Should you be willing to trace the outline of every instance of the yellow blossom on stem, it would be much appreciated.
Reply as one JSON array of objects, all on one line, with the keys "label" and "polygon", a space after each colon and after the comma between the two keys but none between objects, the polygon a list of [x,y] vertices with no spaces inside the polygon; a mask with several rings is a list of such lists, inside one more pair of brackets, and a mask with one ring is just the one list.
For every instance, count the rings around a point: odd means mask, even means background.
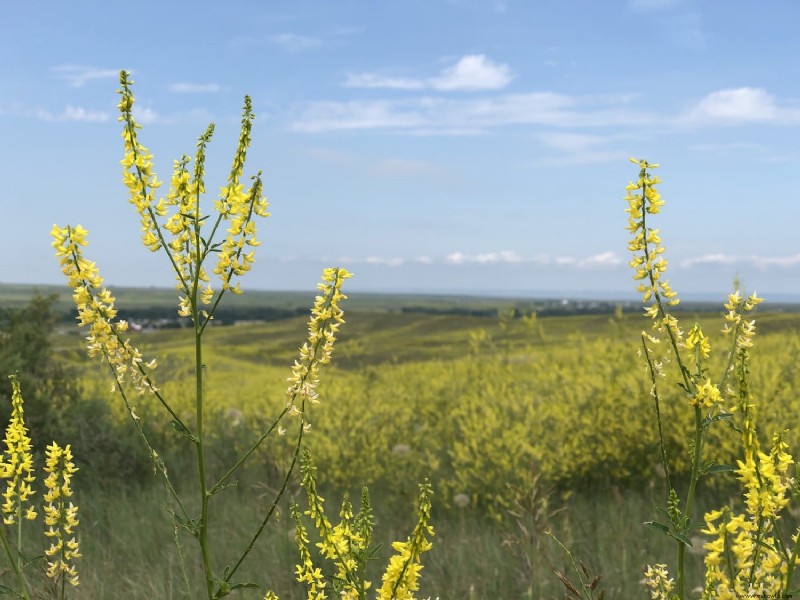
[{"label": "yellow blossom on stem", "polygon": [[658,229],[647,227],[647,215],[657,215],[664,203],[656,187],[661,181],[657,176],[651,176],[649,171],[659,166],[643,160],[630,159],[641,168],[637,182],[630,182],[626,187],[627,193],[625,198],[628,203],[628,230],[633,236],[629,242],[628,248],[634,255],[629,264],[635,271],[634,279],[643,282],[636,288],[642,294],[645,302],[655,299],[660,307],[662,299],[670,306],[678,303],[677,294],[671,288],[668,281],[661,278],[668,264],[662,255],[664,251]]},{"label": "yellow blossom on stem", "polygon": [[49,474],[45,481],[46,493],[44,497],[46,504],[43,509],[45,517],[45,523],[48,528],[44,534],[52,539],[50,548],[44,552],[48,560],[47,576],[53,579],[61,579],[63,597],[64,580],[74,586],[78,586],[78,576],[74,561],[81,556],[75,534],[75,530],[79,523],[77,516],[78,507],[68,500],[72,496],[71,481],[73,475],[78,470],[73,463],[70,445],[62,448],[54,442],[47,447],[45,471]]},{"label": "yellow blossom on stem", "polygon": [[[5,433],[5,449],[0,458],[0,477],[7,480],[7,486],[3,494],[4,502],[1,508],[3,516],[3,520],[6,525],[17,523],[23,518],[23,510],[26,503],[30,503],[31,496],[35,493],[31,486],[35,479],[33,468],[33,458],[31,450],[31,442],[24,420],[23,400],[17,375],[10,376],[12,387],[12,414]],[[37,515],[32,506],[24,510],[24,519],[33,520]]]},{"label": "yellow blossom on stem", "polygon": [[134,119],[132,111],[134,100],[130,87],[133,83],[127,72],[122,71],[120,78],[121,89],[117,92],[122,96],[118,106],[121,113],[119,120],[125,123],[122,135],[125,146],[125,155],[121,162],[124,169],[123,180],[130,193],[130,201],[136,208],[140,216],[143,244],[154,253],[160,248],[163,242],[155,220],[155,215],[162,211],[159,205],[154,206],[154,190],[161,185],[152,169],[152,156],[146,148],[138,142],[136,130],[142,127]]},{"label": "yellow blossom on stem", "polygon": [[140,394],[146,391],[157,392],[149,373],[156,365],[155,360],[145,363],[140,352],[129,341],[121,336],[127,331],[128,324],[125,320],[114,321],[117,314],[115,300],[110,291],[103,286],[103,281],[95,264],[85,259],[82,253],[82,247],[86,246],[87,231],[80,226],[61,228],[55,225],[50,232],[54,239],[53,245],[69,285],[73,290],[73,299],[77,307],[79,326],[90,328],[86,338],[89,357],[103,357],[114,369],[117,382],[129,379]]},{"label": "yellow blossom on stem", "polygon": [[430,497],[433,493],[430,486],[427,482],[420,485],[420,492],[417,525],[408,540],[404,542],[395,542],[391,545],[397,553],[390,558],[390,562],[382,578],[382,585],[378,592],[378,600],[413,600],[414,592],[418,590],[418,580],[423,567],[421,563],[421,554],[431,549],[432,545],[425,536],[434,536],[433,528],[429,523],[431,506]]},{"label": "yellow blossom on stem", "polygon": [[665,564],[658,564],[653,567],[648,565],[644,575],[644,583],[650,590],[650,600],[670,600],[672,592],[674,588],[674,580],[670,578]]},{"label": "yellow blossom on stem", "polygon": [[306,401],[313,403],[318,402],[316,388],[319,382],[319,367],[330,362],[337,333],[344,320],[340,303],[348,297],[341,292],[342,282],[353,275],[344,268],[328,268],[323,271],[322,280],[318,285],[320,294],[316,296],[308,326],[308,339],[300,349],[298,358],[292,366],[292,375],[288,378],[289,386],[287,390],[289,412],[295,414],[303,412]]}]

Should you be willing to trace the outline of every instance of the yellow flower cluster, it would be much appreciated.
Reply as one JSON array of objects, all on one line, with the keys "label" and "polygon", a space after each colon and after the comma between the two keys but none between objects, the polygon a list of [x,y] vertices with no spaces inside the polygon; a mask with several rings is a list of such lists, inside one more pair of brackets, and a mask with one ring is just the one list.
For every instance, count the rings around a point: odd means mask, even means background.
[{"label": "yellow flower cluster", "polygon": [[221,279],[223,288],[237,294],[241,292],[239,284],[231,287],[231,281],[234,276],[239,277],[249,271],[254,260],[254,251],[245,252],[245,246],[255,247],[261,244],[256,238],[255,216],[266,217],[270,215],[267,211],[268,204],[262,193],[261,172],[252,178],[254,184],[247,190],[239,183],[245,162],[247,149],[251,141],[250,133],[254,116],[250,97],[246,95],[239,141],[227,185],[221,189],[221,195],[215,206],[221,218],[230,221],[226,238],[219,249],[218,258],[214,271]]},{"label": "yellow flower cluster", "polygon": [[790,560],[776,530],[776,524],[781,512],[789,503],[788,493],[791,483],[789,470],[793,460],[787,451],[788,446],[780,433],[773,437],[772,448],[769,455],[759,451],[749,454],[744,461],[738,461],[737,474],[745,489],[746,513],[731,515],[731,509],[713,510],[705,515],[706,526],[702,532],[715,537],[703,546],[708,552],[705,559],[706,575],[704,599],[752,597],[759,594],[779,594],[786,591],[783,586]]},{"label": "yellow flower cluster", "polygon": [[[130,202],[134,204],[140,216],[143,242],[152,252],[164,247],[176,272],[177,287],[182,293],[178,313],[182,316],[191,316],[197,308],[194,304],[195,297],[204,305],[212,304],[215,293],[203,263],[210,253],[217,253],[217,262],[213,271],[220,279],[222,289],[238,294],[242,292],[239,282],[231,281],[249,271],[255,259],[254,247],[258,246],[254,216],[266,217],[268,204],[262,193],[263,187],[260,172],[252,178],[253,182],[249,189],[240,184],[254,118],[251,99],[245,96],[240,137],[228,181],[215,205],[218,215],[209,237],[202,237],[201,231],[206,221],[200,211],[200,197],[205,191],[204,176],[205,150],[214,132],[214,124],[210,125],[198,141],[193,174],[188,169],[190,158],[185,156],[175,162],[169,190],[166,197],[156,202],[153,191],[161,185],[152,169],[152,154],[138,142],[136,130],[141,128],[132,115],[134,99],[128,74],[123,71],[120,76],[120,121],[124,122],[123,136],[126,154],[122,160],[124,182],[130,191]],[[226,239],[220,243],[213,243],[214,236],[223,220],[229,222]],[[167,217],[170,208],[175,209],[160,228],[157,218]],[[171,235],[170,241],[165,240],[166,231]],[[199,311],[208,319],[209,314]]]},{"label": "yellow flower cluster", "polygon": [[670,287],[668,281],[661,278],[667,267],[667,262],[662,255],[665,250],[658,235],[660,230],[647,227],[646,214],[657,215],[664,203],[655,186],[662,181],[656,176],[651,176],[648,170],[656,168],[659,164],[651,164],[646,161],[631,158],[631,162],[640,165],[639,177],[636,183],[630,182],[625,189],[629,192],[625,198],[629,205],[626,211],[629,216],[627,230],[634,235],[627,248],[635,255],[629,264],[636,272],[634,278],[638,280],[648,280],[648,282],[639,284],[636,290],[643,294],[644,301],[648,302],[652,298],[662,296],[670,306],[678,303],[677,295]]},{"label": "yellow flower cluster", "polygon": [[699,363],[698,357],[709,358],[711,349],[710,343],[708,337],[704,335],[699,324],[695,324],[687,335],[685,342],[685,349],[690,350],[695,349],[697,357],[695,362]]},{"label": "yellow flower cluster", "polygon": [[48,504],[44,506],[45,523],[49,528],[44,534],[53,539],[50,548],[44,552],[48,559],[47,576],[51,578],[65,577],[72,586],[78,586],[78,575],[73,561],[81,556],[78,542],[75,537],[75,529],[79,523],[76,517],[78,509],[71,501],[67,505],[66,500],[72,496],[71,478],[78,469],[73,465],[70,444],[63,448],[54,442],[47,447],[45,471],[49,474],[44,483],[47,489],[44,499]]},{"label": "yellow flower cluster", "polygon": [[691,401],[693,405],[702,407],[703,408],[710,408],[716,405],[720,405],[724,402],[722,396],[717,386],[706,379],[703,383],[697,385],[697,389]]},{"label": "yellow flower cluster", "polygon": [[413,532],[406,542],[395,542],[391,545],[397,553],[391,557],[387,569],[382,578],[382,585],[378,592],[378,600],[414,600],[414,592],[418,590],[419,578],[422,569],[421,554],[431,549],[432,543],[425,537],[434,535],[433,527],[429,525],[431,505],[430,498],[432,491],[430,486],[427,482],[420,485],[420,492],[418,514],[418,521]]},{"label": "yellow flower cluster", "polygon": [[133,84],[127,72],[122,71],[120,77],[121,89],[117,92],[122,96],[118,106],[121,113],[119,120],[125,123],[122,135],[125,147],[125,155],[121,162],[124,168],[123,180],[130,193],[130,201],[135,207],[140,216],[142,236],[142,240],[145,246],[155,253],[163,244],[155,219],[155,215],[164,216],[166,211],[163,201],[154,206],[154,190],[162,184],[152,171],[152,154],[138,142],[136,131],[142,127],[136,122],[132,113],[134,97],[129,87]]},{"label": "yellow flower cluster", "polygon": [[741,294],[738,290],[728,296],[728,300],[724,305],[725,309],[728,311],[725,316],[726,323],[723,329],[723,333],[735,335],[735,352],[752,347],[755,334],[755,321],[746,321],[743,314],[752,312],[757,305],[763,302],[763,299],[758,297],[755,293],[744,299]]},{"label": "yellow flower cluster", "polygon": [[[16,523],[21,518],[25,503],[30,502],[31,496],[35,493],[31,486],[35,479],[33,472],[33,459],[31,451],[31,442],[24,422],[23,399],[21,394],[19,381],[16,376],[10,376],[12,384],[12,415],[6,430],[5,439],[6,449],[0,457],[0,478],[9,480],[6,489],[3,494],[4,502],[1,508],[3,515],[3,522],[8,525]],[[31,520],[35,519],[37,515],[32,505],[25,509],[24,518]]]},{"label": "yellow flower cluster", "polygon": [[291,413],[298,414],[304,411],[306,401],[313,403],[318,402],[316,389],[319,383],[319,367],[330,362],[337,333],[344,320],[340,303],[348,297],[341,292],[342,282],[353,275],[344,268],[326,268],[323,272],[321,281],[317,287],[321,293],[316,296],[308,326],[308,339],[300,349],[298,358],[292,366],[292,375],[288,378],[289,384],[287,394],[289,398],[288,407]]},{"label": "yellow flower cluster", "polygon": [[103,282],[95,263],[84,259],[81,248],[86,245],[87,230],[80,226],[61,228],[55,225],[50,232],[54,239],[52,244],[60,261],[62,271],[68,280],[68,284],[73,290],[73,299],[77,307],[79,327],[89,326],[89,334],[86,338],[89,357],[103,357],[114,369],[117,382],[121,384],[128,377],[138,392],[157,391],[145,368],[151,370],[157,367],[155,359],[144,364],[141,353],[128,340],[121,337],[129,326],[125,320],[114,322],[117,312],[114,306],[115,301],[109,290],[103,286]]},{"label": "yellow flower cluster", "polygon": [[[316,469],[307,450],[304,450],[301,461],[302,486],[308,496],[309,510],[303,513],[313,519],[321,541],[316,544],[323,557],[333,562],[336,570],[332,578],[332,587],[336,597],[348,600],[357,600],[364,597],[364,593],[371,587],[371,583],[363,578],[366,561],[372,534],[372,514],[366,489],[362,495],[361,509],[358,515],[354,516],[349,498],[345,495],[340,513],[341,521],[334,527],[325,515],[324,508],[324,500],[317,492],[315,476]],[[312,598],[314,592],[326,586],[321,571],[313,566],[308,545],[308,536],[298,514],[295,518],[296,528],[296,538],[300,547],[301,563],[297,567],[298,581],[304,581],[309,584],[309,598]]]},{"label": "yellow flower cluster", "polygon": [[[324,558],[334,563],[335,571],[327,582],[320,568],[314,566],[309,544],[308,534],[297,506],[293,504],[291,510],[295,525],[295,537],[300,550],[300,563],[296,568],[297,580],[308,585],[308,600],[320,600],[326,597],[325,590],[329,588],[334,597],[349,600],[364,599],[372,583],[365,578],[367,562],[374,553],[374,549],[370,548],[372,542],[373,516],[367,488],[362,488],[360,511],[355,516],[349,498],[345,495],[340,513],[341,521],[334,527],[325,515],[323,498],[318,494],[316,486],[316,470],[308,450],[304,450],[301,459],[302,486],[308,497],[309,509],[304,514],[314,521],[320,540],[317,546]],[[391,557],[383,578],[383,584],[377,593],[378,600],[413,600],[413,592],[418,589],[418,581],[421,568],[421,554],[429,550],[432,545],[425,536],[433,536],[433,528],[429,525],[431,506],[430,497],[433,493],[428,482],[420,485],[418,521],[410,537],[404,542],[394,542],[393,547],[397,553]]]},{"label": "yellow flower cluster", "polygon": [[327,584],[323,575],[319,568],[314,566],[309,547],[309,540],[307,531],[302,521],[302,517],[296,504],[292,504],[291,508],[291,512],[295,525],[295,538],[298,544],[300,551],[300,563],[296,567],[296,573],[297,581],[304,583],[308,586],[307,600],[324,600],[326,597],[324,590]]},{"label": "yellow flower cluster", "polygon": [[650,600],[671,600],[672,596],[671,594],[674,588],[674,579],[670,578],[665,564],[658,564],[653,567],[648,565],[644,575],[644,585],[649,588]]}]

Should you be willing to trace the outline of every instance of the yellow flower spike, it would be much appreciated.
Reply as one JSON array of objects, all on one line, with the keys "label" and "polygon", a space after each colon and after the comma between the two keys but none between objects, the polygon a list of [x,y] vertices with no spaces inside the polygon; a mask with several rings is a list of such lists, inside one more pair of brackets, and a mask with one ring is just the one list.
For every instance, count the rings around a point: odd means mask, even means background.
[{"label": "yellow flower spike", "polygon": [[19,382],[16,374],[9,377],[12,384],[12,414],[6,430],[5,439],[5,449],[0,457],[0,478],[8,480],[3,497],[5,501],[1,507],[4,523],[9,525],[18,523],[21,518],[32,520],[37,516],[35,510],[31,507],[25,508],[24,505],[34,493],[30,485],[35,479],[33,472],[33,462],[30,437],[24,420],[23,399]]},{"label": "yellow flower spike", "polygon": [[64,500],[72,495],[70,484],[72,476],[78,470],[73,463],[70,444],[63,448],[54,442],[46,448],[46,461],[45,472],[49,473],[44,483],[48,491],[43,495],[46,503],[43,508],[45,523],[49,528],[44,534],[52,540],[49,550],[45,550],[45,555],[48,559],[47,576],[52,579],[63,578],[73,586],[78,586],[78,575],[73,562],[81,556],[78,543],[74,537],[74,532],[79,523],[77,516],[78,508],[71,502],[67,505]]},{"label": "yellow flower spike", "polygon": [[54,238],[53,245],[60,260],[62,271],[67,278],[69,286],[73,289],[73,299],[77,307],[79,327],[88,326],[87,349],[89,357],[104,357],[122,378],[127,373],[137,392],[153,391],[152,382],[148,375],[144,376],[140,370],[142,361],[140,352],[121,336],[127,329],[127,321],[114,322],[117,312],[114,305],[116,301],[110,291],[103,286],[103,281],[94,263],[86,260],[82,255],[82,247],[87,245],[86,239],[88,232],[80,226],[61,228],[54,226],[51,232]]},{"label": "yellow flower spike", "polygon": [[323,270],[322,280],[318,285],[321,295],[316,296],[308,326],[308,340],[299,350],[299,358],[292,367],[292,375],[288,378],[289,384],[287,391],[288,401],[287,405],[291,414],[301,414],[306,400],[316,403],[317,397],[316,388],[319,382],[318,375],[320,366],[330,362],[335,342],[335,332],[344,321],[343,314],[340,303],[348,297],[341,292],[342,282],[353,275],[344,268],[327,268]]}]

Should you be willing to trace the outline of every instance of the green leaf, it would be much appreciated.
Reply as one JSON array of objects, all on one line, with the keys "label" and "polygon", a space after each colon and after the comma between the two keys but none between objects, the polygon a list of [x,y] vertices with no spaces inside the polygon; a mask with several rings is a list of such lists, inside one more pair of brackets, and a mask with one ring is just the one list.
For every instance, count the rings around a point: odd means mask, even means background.
[{"label": "green leaf", "polygon": [[693,545],[690,539],[686,535],[677,532],[665,525],[654,521],[650,521],[643,524],[680,542],[692,548]]},{"label": "green leaf", "polygon": [[704,471],[709,474],[720,473],[727,473],[735,471],[734,467],[730,465],[721,464],[717,465],[712,464]]},{"label": "green leaf", "polygon": [[662,533],[669,536],[670,534],[670,527],[669,527],[658,522],[653,521],[644,522],[644,525]]},{"label": "green leaf", "polygon": [[197,438],[181,423],[174,419],[169,422],[177,432],[181,434],[182,437],[188,439],[194,443],[198,442]]}]

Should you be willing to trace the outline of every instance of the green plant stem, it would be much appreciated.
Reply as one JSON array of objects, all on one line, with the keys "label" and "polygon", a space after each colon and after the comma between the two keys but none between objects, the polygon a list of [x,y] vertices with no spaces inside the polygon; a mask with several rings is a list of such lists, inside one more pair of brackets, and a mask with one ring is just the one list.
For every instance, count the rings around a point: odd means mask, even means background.
[{"label": "green plant stem", "polygon": [[214,486],[213,485],[208,493],[212,495],[220,491],[227,481],[242,465],[274,430],[285,415],[289,410],[287,405],[273,422],[269,429],[256,440],[251,446],[237,461],[220,479]]},{"label": "green plant stem", "polygon": [[282,485],[277,494],[270,508],[247,547],[223,580],[229,582],[254,546],[275,511],[280,500],[284,493],[298,460],[303,437],[305,430],[305,425],[304,412],[301,412],[300,424],[299,431],[292,460],[283,480]]},{"label": "green plant stem", "polygon": [[672,489],[670,478],[668,462],[664,441],[662,422],[660,410],[660,399],[657,388],[657,376],[643,333],[642,338],[642,344],[649,370],[651,378],[657,422],[661,456],[662,463],[664,468],[667,493]]},{"label": "green plant stem", "polygon": [[198,533],[198,540],[200,545],[207,590],[209,600],[213,597],[213,579],[208,542],[208,506],[209,496],[206,479],[203,419],[203,373],[202,350],[202,335],[197,327],[198,319],[196,298],[194,294],[192,301],[195,321],[196,407],[196,448],[199,486],[201,506],[201,514]]},{"label": "green plant stem", "polygon": [[[18,502],[16,519],[17,521],[17,559],[20,572],[23,568],[22,561],[22,507],[21,502]],[[19,493],[19,490],[16,491]]]},{"label": "green plant stem", "polygon": [[30,594],[28,590],[27,585],[18,562],[19,556],[15,558],[9,545],[4,525],[0,524],[0,540],[16,577],[20,589],[20,593],[25,600],[30,600]]},{"label": "green plant stem", "polygon": [[[699,406],[694,406],[695,426],[694,445],[691,476],[689,488],[687,495],[684,513],[691,524],[691,514],[696,489],[696,485],[699,479],[700,465],[702,453],[703,436],[702,417],[702,412]],[[684,599],[685,579],[685,544],[679,541],[678,560],[678,579],[677,583],[678,591],[678,597]]]},{"label": "green plant stem", "polygon": [[791,558],[788,562],[788,572],[786,576],[785,590],[784,590],[787,594],[791,593],[791,585],[795,569],[798,556],[798,552],[800,549],[800,534],[798,534],[793,549],[792,553]]}]

